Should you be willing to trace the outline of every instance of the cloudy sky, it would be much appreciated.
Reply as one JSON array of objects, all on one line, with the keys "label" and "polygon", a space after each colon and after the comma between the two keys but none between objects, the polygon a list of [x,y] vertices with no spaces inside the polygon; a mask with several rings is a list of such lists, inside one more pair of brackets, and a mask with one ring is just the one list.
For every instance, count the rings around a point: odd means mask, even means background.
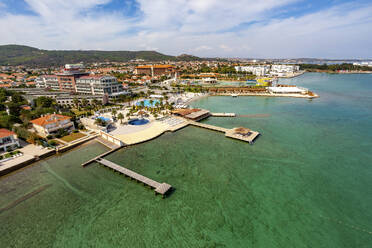
[{"label": "cloudy sky", "polygon": [[65,49],[134,50],[156,50],[166,54],[177,55],[184,53],[207,57],[296,58],[301,57],[336,58],[372,58],[372,0],[358,0],[354,1],[340,0],[0,0],[0,44],[19,44],[32,46],[43,49]]}]

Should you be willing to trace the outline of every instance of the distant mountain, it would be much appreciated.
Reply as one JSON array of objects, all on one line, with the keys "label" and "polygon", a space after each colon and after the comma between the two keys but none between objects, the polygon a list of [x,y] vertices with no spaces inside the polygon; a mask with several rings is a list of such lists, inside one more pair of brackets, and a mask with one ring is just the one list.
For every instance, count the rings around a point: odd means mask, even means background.
[{"label": "distant mountain", "polygon": [[58,66],[71,63],[85,62],[83,63],[104,62],[108,61],[113,62],[126,62],[135,59],[142,59],[148,61],[162,61],[166,60],[177,61],[190,61],[201,60],[201,58],[190,55],[173,56],[165,55],[155,51],[100,51],[90,50],[86,51],[76,50],[43,50],[31,47],[18,45],[2,45],[0,48],[0,65],[23,65],[46,66]]}]

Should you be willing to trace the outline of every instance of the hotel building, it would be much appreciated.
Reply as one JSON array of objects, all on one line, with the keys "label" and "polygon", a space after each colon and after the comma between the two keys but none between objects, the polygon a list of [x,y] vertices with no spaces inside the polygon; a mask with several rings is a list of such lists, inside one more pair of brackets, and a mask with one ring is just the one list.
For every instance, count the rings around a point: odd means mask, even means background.
[{"label": "hotel building", "polygon": [[118,83],[116,78],[112,76],[96,75],[89,75],[89,73],[82,71],[82,65],[78,64],[76,65],[66,65],[63,72],[56,75],[46,75],[39,77],[35,80],[36,86],[39,88],[48,88],[61,91],[81,94],[90,95],[107,95],[110,97],[115,97],[122,94],[129,94],[129,92],[123,89],[122,84]]}]

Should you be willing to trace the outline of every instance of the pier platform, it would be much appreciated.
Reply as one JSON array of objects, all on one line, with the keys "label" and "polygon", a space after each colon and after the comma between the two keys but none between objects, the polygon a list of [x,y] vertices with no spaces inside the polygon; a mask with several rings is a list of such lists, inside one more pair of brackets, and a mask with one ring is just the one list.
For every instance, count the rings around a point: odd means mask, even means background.
[{"label": "pier platform", "polygon": [[188,122],[190,126],[191,125],[216,131],[224,133],[226,137],[236,139],[247,142],[251,144],[253,144],[255,140],[260,134],[259,132],[253,131],[246,128],[237,128],[229,129],[212,125],[207,124],[189,120]]},{"label": "pier platform", "polygon": [[137,181],[149,186],[155,190],[155,194],[160,194],[164,196],[172,187],[172,186],[166,183],[160,183],[144,176],[137,173],[128,169],[118,165],[112,162],[102,158],[97,158],[96,161],[97,162],[116,171]]}]

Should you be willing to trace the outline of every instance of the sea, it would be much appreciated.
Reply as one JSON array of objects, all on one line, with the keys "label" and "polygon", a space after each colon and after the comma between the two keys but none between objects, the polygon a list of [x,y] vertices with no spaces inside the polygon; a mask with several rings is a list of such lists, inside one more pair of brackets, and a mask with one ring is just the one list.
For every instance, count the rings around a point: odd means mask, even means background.
[{"label": "sea", "polygon": [[219,96],[202,98],[191,103],[195,107],[208,109],[213,112],[232,112],[238,114],[236,118],[211,117],[202,122],[228,128],[245,127],[262,133],[253,145],[240,141],[227,138],[221,133],[195,127],[188,127],[173,133],[167,133],[152,141],[122,149],[105,158],[160,182],[165,182],[174,186],[174,191],[164,199],[152,190],[96,163],[83,168],[82,163],[107,150],[102,144],[92,142],[60,155],[51,157],[0,178],[0,247],[233,247],[323,247],[372,248],[372,74],[338,74],[308,73],[291,79],[281,79],[279,83],[294,84],[308,88],[318,94],[320,98],[310,100],[306,99],[281,97],[241,97]]}]

